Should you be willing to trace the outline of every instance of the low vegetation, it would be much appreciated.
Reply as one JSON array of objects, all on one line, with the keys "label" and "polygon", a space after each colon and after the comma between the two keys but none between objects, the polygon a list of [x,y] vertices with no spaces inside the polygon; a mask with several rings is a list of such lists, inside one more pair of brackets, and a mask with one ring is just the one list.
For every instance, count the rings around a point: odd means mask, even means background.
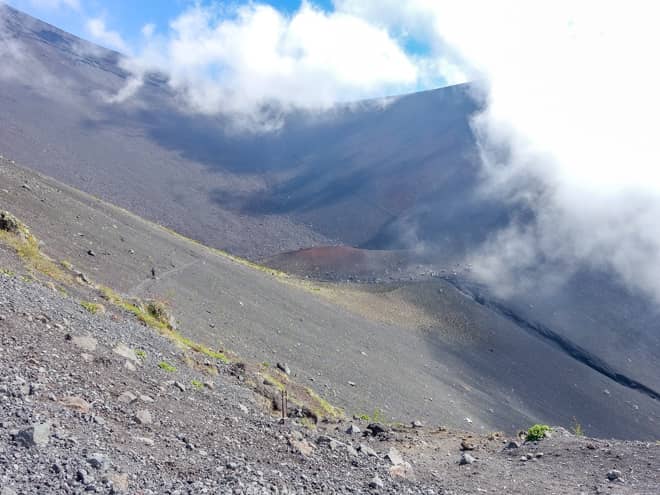
[{"label": "low vegetation", "polygon": [[28,270],[40,273],[55,281],[62,283],[69,283],[73,282],[73,276],[68,273],[57,263],[42,253],[40,249],[40,242],[29,230],[24,224],[14,217],[3,211],[3,218],[11,218],[11,222],[7,221],[2,224],[6,227],[0,230],[0,241],[14,250]]},{"label": "low vegetation", "polygon": [[551,430],[550,426],[542,424],[536,424],[528,429],[526,437],[526,441],[539,441],[545,438],[547,432]]},{"label": "low vegetation", "polygon": [[574,435],[580,437],[584,436],[584,431],[580,423],[578,422],[576,417],[573,417],[573,421],[572,430]]},{"label": "low vegetation", "polygon": [[169,363],[165,361],[161,361],[160,363],[159,361],[158,367],[167,372],[172,373],[176,372],[177,368]]},{"label": "low vegetation", "polygon": [[385,417],[383,413],[379,408],[374,409],[372,416],[366,413],[358,414],[357,417],[362,420],[376,423],[380,423],[385,421]]},{"label": "low vegetation", "polygon": [[201,381],[193,379],[191,382],[193,388],[198,390],[203,388],[204,385],[203,384]]},{"label": "low vegetation", "polygon": [[82,307],[90,313],[93,314],[101,314],[105,312],[105,307],[101,304],[88,301],[81,301],[80,303]]}]

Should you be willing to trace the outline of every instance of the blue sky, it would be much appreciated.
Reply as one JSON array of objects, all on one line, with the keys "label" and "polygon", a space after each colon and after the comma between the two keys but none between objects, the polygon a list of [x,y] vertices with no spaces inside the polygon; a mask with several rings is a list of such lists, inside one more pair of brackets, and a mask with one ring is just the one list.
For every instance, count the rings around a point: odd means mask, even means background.
[{"label": "blue sky", "polygon": [[[186,0],[73,0],[71,4],[64,0],[3,0],[8,4],[29,14],[85,39],[89,39],[90,35],[85,28],[85,18],[103,18],[109,28],[119,32],[130,43],[137,43],[141,35],[141,29],[146,24],[153,23],[160,32],[167,30],[170,21],[178,16],[187,8],[196,4],[206,5],[217,4],[234,5],[248,2],[238,2]],[[301,5],[300,0],[260,0],[260,3],[271,5],[283,13],[290,14],[296,11]],[[333,7],[331,0],[314,0],[310,3],[324,10],[331,11]],[[78,4],[80,8],[71,8],[72,4]]]}]

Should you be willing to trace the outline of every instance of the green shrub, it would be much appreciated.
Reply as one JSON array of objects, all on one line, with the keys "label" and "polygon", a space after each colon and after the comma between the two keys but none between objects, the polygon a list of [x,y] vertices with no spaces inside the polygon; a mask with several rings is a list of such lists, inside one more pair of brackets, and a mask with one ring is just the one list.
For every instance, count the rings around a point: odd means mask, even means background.
[{"label": "green shrub", "polygon": [[528,441],[537,441],[542,440],[551,429],[548,425],[536,424],[528,429],[526,439]]},{"label": "green shrub", "polygon": [[147,352],[141,349],[135,349],[134,352],[137,358],[141,360],[141,361],[145,361],[147,357]]},{"label": "green shrub", "polygon": [[203,384],[201,381],[193,379],[191,382],[193,387],[194,388],[198,390],[203,388],[204,385]]},{"label": "green shrub", "polygon": [[105,312],[105,308],[102,304],[86,301],[81,301],[81,306],[90,313],[95,314],[103,313]]},{"label": "green shrub", "polygon": [[157,365],[163,370],[171,373],[177,371],[176,367],[164,361],[162,361]]}]

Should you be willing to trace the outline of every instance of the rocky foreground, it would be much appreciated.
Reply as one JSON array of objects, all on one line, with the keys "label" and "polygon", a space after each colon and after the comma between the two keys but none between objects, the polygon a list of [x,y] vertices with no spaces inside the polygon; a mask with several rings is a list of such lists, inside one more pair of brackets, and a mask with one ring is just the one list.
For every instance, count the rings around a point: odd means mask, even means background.
[{"label": "rocky foreground", "polygon": [[128,316],[93,314],[73,298],[6,270],[0,276],[0,494],[103,493],[174,494],[227,493],[413,493],[436,494],[514,493],[555,493],[660,494],[660,444],[655,443],[608,441],[577,437],[559,428],[541,442],[526,442],[497,433],[476,436],[434,427],[377,424],[366,420],[310,421],[309,417],[281,419],[272,409],[272,403],[249,388],[241,365],[206,361],[200,366],[172,342]]}]

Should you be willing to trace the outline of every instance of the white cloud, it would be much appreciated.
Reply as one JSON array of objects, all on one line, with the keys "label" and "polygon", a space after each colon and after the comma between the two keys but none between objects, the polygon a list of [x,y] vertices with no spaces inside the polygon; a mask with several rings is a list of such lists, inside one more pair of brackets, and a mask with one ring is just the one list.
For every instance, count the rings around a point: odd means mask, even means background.
[{"label": "white cloud", "polygon": [[141,31],[143,36],[146,38],[150,38],[154,35],[156,27],[154,23],[148,23],[143,26]]},{"label": "white cloud", "polygon": [[56,10],[65,7],[67,7],[77,11],[79,11],[81,6],[79,0],[28,0],[28,3],[37,8],[47,9],[52,10]]},{"label": "white cloud", "polygon": [[[327,108],[340,100],[347,101],[414,90],[424,75],[422,65],[406,53],[385,28],[377,27],[358,17],[341,12],[325,12],[304,1],[299,10],[287,17],[268,5],[250,3],[219,17],[214,9],[197,6],[189,9],[172,21],[168,35],[151,36],[139,55],[127,65],[136,73],[150,69],[164,70],[170,77],[170,84],[181,93],[194,109],[201,112],[241,115],[257,121],[263,118],[270,119],[273,105],[284,111],[291,108]],[[261,112],[266,108],[268,117]]]},{"label": "white cloud", "polygon": [[108,29],[103,18],[92,18],[87,20],[85,27],[87,31],[93,40],[104,46],[121,52],[128,53],[130,50],[127,44],[118,32]]},{"label": "white cloud", "polygon": [[[411,36],[431,36],[467,74],[482,81],[488,108],[474,120],[484,163],[484,192],[526,206],[533,211],[537,219],[531,224],[515,223],[500,233],[473,259],[483,277],[495,283],[515,287],[525,273],[567,275],[579,267],[592,266],[611,269],[632,287],[640,288],[660,300],[660,173],[660,148],[657,122],[660,115],[660,67],[656,62],[660,36],[656,21],[660,15],[660,5],[653,1],[626,2],[608,1],[477,1],[411,0],[407,2],[340,0],[337,7],[383,25],[400,22]],[[538,279],[530,278],[531,283],[542,285]]]}]

